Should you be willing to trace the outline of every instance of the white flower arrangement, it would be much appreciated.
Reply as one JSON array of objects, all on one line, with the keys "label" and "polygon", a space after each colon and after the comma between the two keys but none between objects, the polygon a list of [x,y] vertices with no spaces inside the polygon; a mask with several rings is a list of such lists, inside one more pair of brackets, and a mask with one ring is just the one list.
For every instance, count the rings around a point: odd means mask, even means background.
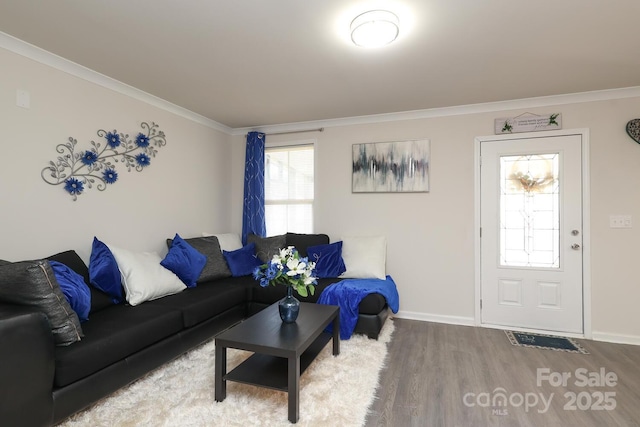
[{"label": "white flower arrangement", "polygon": [[282,249],[267,263],[256,268],[253,275],[255,279],[260,281],[260,285],[263,287],[280,284],[293,287],[301,297],[307,297],[309,294],[314,295],[317,278],[312,274],[315,267],[315,262],[309,261],[307,257],[301,257],[298,251],[292,246]]}]

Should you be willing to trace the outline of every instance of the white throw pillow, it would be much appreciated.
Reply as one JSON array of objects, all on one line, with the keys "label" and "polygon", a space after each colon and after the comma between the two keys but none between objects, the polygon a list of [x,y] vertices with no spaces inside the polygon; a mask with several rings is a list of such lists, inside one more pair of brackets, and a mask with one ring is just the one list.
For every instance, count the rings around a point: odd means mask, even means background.
[{"label": "white throw pillow", "polygon": [[107,245],[114,257],[121,273],[122,280],[122,284],[125,290],[127,302],[133,306],[137,305],[143,302],[178,293],[186,289],[185,284],[172,272],[161,265],[162,258],[156,253],[136,253],[110,245]]},{"label": "white throw pillow", "polygon": [[216,234],[204,232],[202,234],[203,237],[217,237],[221,250],[222,251],[227,251],[229,252],[234,251],[243,247],[241,240],[238,234],[230,233]]},{"label": "white throw pillow", "polygon": [[347,270],[339,278],[375,278],[384,280],[386,277],[386,238],[383,236],[357,237],[342,237],[342,256]]}]

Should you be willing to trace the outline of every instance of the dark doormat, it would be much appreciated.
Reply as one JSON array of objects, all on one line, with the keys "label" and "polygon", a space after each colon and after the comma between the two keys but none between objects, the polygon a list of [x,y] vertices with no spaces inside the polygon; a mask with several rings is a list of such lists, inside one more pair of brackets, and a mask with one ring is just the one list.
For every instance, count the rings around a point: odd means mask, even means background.
[{"label": "dark doormat", "polygon": [[570,338],[561,337],[529,333],[525,333],[510,331],[505,331],[506,334],[512,345],[534,348],[550,349],[556,351],[576,353],[589,354],[581,345],[574,340]]}]

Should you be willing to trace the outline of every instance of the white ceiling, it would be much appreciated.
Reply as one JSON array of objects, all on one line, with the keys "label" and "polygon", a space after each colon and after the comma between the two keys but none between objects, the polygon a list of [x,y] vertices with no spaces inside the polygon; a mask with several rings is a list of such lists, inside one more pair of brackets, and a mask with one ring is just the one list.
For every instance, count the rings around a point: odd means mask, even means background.
[{"label": "white ceiling", "polygon": [[[286,0],[269,1],[171,0],[0,0],[0,31],[20,39],[199,114],[231,128],[241,128],[446,107],[608,89],[640,86],[640,0],[587,1],[583,0],[406,0],[392,1]],[[396,12],[401,19],[401,36],[391,45],[369,51],[348,43],[348,23],[362,11],[383,7]]]}]

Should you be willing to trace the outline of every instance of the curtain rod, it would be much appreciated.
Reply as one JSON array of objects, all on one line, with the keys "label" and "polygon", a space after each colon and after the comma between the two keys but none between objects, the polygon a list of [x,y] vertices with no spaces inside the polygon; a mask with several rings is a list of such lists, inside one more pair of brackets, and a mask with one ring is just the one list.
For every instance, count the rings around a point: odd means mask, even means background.
[{"label": "curtain rod", "polygon": [[[288,131],[272,133],[267,133],[264,135],[270,136],[279,135],[292,134],[297,133],[318,132],[323,132],[325,128],[321,128],[293,131]],[[245,134],[245,138],[247,135],[249,134]]]}]

